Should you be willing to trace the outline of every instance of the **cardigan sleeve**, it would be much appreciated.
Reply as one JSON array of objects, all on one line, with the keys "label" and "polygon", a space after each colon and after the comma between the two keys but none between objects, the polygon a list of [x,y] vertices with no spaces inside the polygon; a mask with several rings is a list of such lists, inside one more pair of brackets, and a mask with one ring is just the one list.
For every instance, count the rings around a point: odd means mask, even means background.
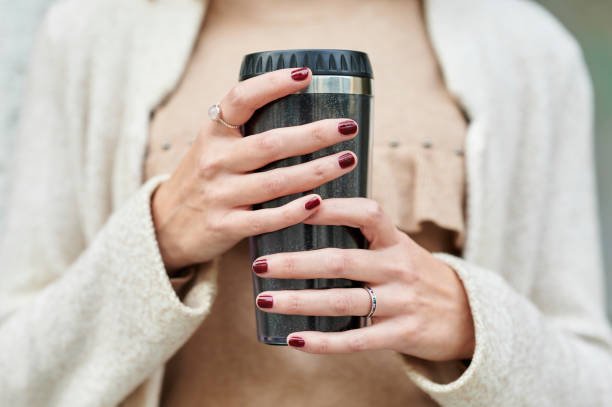
[{"label": "cardigan sleeve", "polygon": [[216,266],[214,261],[206,265],[207,271],[199,274],[185,301],[181,302],[172,288],[158,249],[150,208],[150,196],[164,176],[153,178],[144,185],[109,217],[93,239],[86,238],[82,225],[85,212],[78,200],[79,167],[75,144],[78,140],[69,139],[64,106],[67,98],[63,79],[69,69],[60,36],[69,30],[58,29],[61,22],[47,19],[34,51],[29,76],[29,88],[22,114],[22,122],[11,180],[13,186],[4,231],[0,240],[0,393],[0,406],[115,406],[166,361],[187,339],[207,314],[215,295]]},{"label": "cardigan sleeve", "polygon": [[[554,116],[544,119],[556,123],[549,164],[543,211],[534,207],[531,213],[522,214],[537,223],[542,236],[534,253],[535,277],[528,294],[520,293],[495,271],[447,254],[435,254],[456,271],[466,289],[475,325],[476,345],[471,364],[448,382],[435,377],[436,366],[406,358],[406,372],[422,389],[444,406],[597,406],[612,405],[612,335],[605,315],[604,284],[597,215],[592,137],[592,91],[582,56],[572,55],[564,79],[559,84],[558,107]],[[520,273],[525,270],[516,269],[512,272]]]}]

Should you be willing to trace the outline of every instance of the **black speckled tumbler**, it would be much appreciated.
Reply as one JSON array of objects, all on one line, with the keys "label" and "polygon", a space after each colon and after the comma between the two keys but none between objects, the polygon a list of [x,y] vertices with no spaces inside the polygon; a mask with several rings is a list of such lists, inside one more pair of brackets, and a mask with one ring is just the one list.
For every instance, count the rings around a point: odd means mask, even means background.
[{"label": "black speckled tumbler", "polygon": [[[305,90],[279,99],[257,110],[243,128],[243,134],[247,136],[275,128],[300,125],[327,118],[351,118],[359,124],[359,135],[354,138],[306,155],[276,161],[258,170],[263,171],[302,163],[348,149],[354,151],[358,158],[358,165],[354,170],[313,190],[276,199],[256,205],[252,209],[277,207],[309,193],[319,193],[323,199],[333,197],[364,197],[368,195],[369,154],[372,101],[372,72],[368,56],[362,52],[343,50],[291,50],[259,52],[247,55],[243,59],[239,79],[244,80],[273,70],[294,67],[309,67],[313,74],[312,82]],[[324,226],[299,224],[274,232],[255,236],[250,239],[251,260],[271,253],[301,251],[330,247],[343,248],[367,248],[367,242],[358,229],[342,226]],[[366,319],[358,316],[329,317],[288,315],[266,313],[256,309],[257,332],[258,340],[270,345],[285,345],[288,334],[302,330],[339,331],[362,327]],[[361,287],[363,282],[341,279],[262,279],[253,272],[254,292],[255,296],[264,291]]]}]

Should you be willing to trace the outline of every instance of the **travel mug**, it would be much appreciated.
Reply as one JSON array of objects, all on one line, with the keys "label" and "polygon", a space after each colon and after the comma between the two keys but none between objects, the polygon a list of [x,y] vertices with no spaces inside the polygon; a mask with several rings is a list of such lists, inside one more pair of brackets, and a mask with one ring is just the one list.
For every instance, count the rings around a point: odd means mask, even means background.
[{"label": "travel mug", "polygon": [[[244,80],[276,69],[307,67],[311,69],[313,75],[311,84],[304,90],[269,103],[256,111],[252,117],[243,127],[244,137],[276,128],[300,125],[327,118],[347,118],[355,120],[359,127],[359,134],[354,138],[306,155],[279,160],[263,167],[257,171],[264,171],[298,164],[345,150],[351,150],[358,156],[358,165],[352,171],[313,190],[276,199],[252,206],[254,210],[281,206],[301,196],[311,193],[318,193],[324,199],[334,197],[368,197],[368,178],[370,163],[370,136],[372,105],[372,70],[367,54],[351,50],[305,49],[301,50],[283,50],[259,52],[246,55],[243,60],[239,79]],[[252,260],[272,253],[302,251],[331,247],[340,248],[367,248],[367,242],[359,230],[352,227],[298,224],[275,232],[250,237],[250,252]],[[285,345],[288,334],[296,331],[313,330],[329,332],[347,330],[364,326],[366,318],[359,316],[344,316],[334,317],[287,315],[263,312],[256,308],[257,337],[260,342],[273,345]],[[363,282],[341,279],[263,279],[253,272],[253,284],[255,296],[264,291],[363,287]]]}]

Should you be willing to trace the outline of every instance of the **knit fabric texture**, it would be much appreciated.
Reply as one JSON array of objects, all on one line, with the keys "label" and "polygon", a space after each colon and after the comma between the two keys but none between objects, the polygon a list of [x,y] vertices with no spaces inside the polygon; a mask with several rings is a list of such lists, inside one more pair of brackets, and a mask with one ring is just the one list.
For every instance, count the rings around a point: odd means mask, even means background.
[{"label": "knit fabric texture", "polygon": [[[191,0],[94,0],[86,2],[66,0],[55,5],[45,18],[32,60],[4,235],[0,243],[0,405],[23,406],[114,406],[127,399],[131,405],[157,406],[164,364],[206,317],[216,294],[216,266],[211,262],[181,303],[171,287],[158,250],[150,210],[150,194],[166,176],[155,177],[142,186],[142,166],[150,112],[174,88],[187,61],[204,12],[204,3]],[[540,7],[521,0],[464,0],[460,1],[426,0],[428,28],[448,86],[470,118],[466,147],[468,189],[466,242],[463,257],[435,254],[455,269],[467,290],[476,330],[476,349],[470,365],[456,381],[439,383],[426,373],[431,368],[406,360],[406,380],[412,380],[444,406],[600,406],[612,404],[612,336],[605,314],[592,150],[592,90],[581,52],[574,39]]]}]

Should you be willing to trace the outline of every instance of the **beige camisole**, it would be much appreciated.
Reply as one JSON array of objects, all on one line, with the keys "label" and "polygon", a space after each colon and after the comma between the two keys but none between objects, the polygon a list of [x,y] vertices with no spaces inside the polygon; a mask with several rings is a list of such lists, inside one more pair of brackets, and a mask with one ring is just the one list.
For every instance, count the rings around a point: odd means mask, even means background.
[{"label": "beige camisole", "polygon": [[[375,115],[373,133],[372,198],[378,200],[400,229],[431,251],[460,252],[464,234],[464,181],[463,149],[466,126],[462,113],[445,88],[438,65],[427,36],[422,7],[418,1],[402,0],[339,1],[226,0],[211,2],[190,61],[175,92],[156,110],[152,120],[145,169],[146,178],[173,171],[206,117],[207,107],[220,99],[236,80],[242,55],[259,50],[295,48],[342,48],[363,50],[370,55],[375,75]],[[288,348],[263,345],[257,342],[248,243],[244,240],[223,255],[220,264],[217,295],[210,314],[191,338],[168,362],[162,394],[162,404],[169,406],[337,406],[343,404],[354,406],[388,406],[435,405],[404,374],[402,356],[392,351],[373,351],[344,355],[311,355]]]}]

